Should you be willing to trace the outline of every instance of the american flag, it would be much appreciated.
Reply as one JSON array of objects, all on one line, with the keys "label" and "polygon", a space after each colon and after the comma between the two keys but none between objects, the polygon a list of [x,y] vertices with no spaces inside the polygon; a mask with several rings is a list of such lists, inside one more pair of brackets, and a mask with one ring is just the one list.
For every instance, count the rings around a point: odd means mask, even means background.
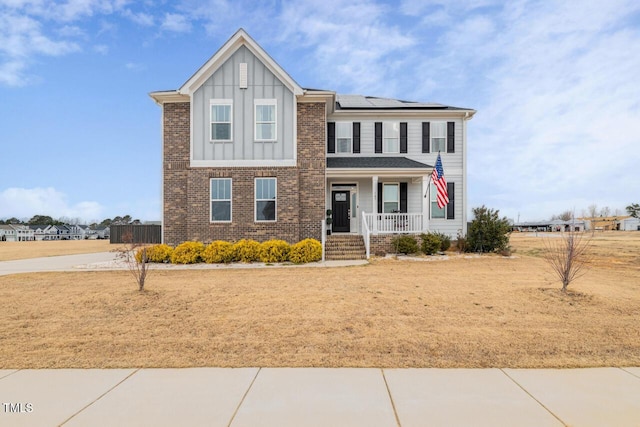
[{"label": "american flag", "polygon": [[440,153],[439,152],[436,162],[435,166],[432,173],[431,179],[437,189],[437,206],[441,209],[449,203],[449,200],[447,188],[447,184],[445,179],[444,174]]}]

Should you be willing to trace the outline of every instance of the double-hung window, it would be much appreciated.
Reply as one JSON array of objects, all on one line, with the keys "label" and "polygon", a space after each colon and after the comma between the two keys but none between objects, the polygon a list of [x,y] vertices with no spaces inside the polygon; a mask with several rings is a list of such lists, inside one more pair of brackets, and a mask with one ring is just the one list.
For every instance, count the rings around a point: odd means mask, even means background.
[{"label": "double-hung window", "polygon": [[445,219],[446,207],[445,205],[442,209],[438,207],[437,198],[437,188],[432,182],[430,185],[430,192],[431,214],[431,219]]},{"label": "double-hung window", "polygon": [[210,218],[211,222],[231,222],[232,189],[232,182],[231,178],[214,178],[210,180],[211,208]]},{"label": "double-hung window", "polygon": [[277,178],[255,178],[255,222],[272,221],[276,221],[277,201]]},{"label": "double-hung window", "polygon": [[210,141],[215,142],[232,142],[232,100],[220,99],[212,99],[210,102]]},{"label": "double-hung window", "polygon": [[384,122],[383,127],[383,153],[400,153],[400,122]]},{"label": "double-hung window", "polygon": [[383,183],[383,213],[392,213],[399,212],[400,204],[400,198],[399,183]]},{"label": "double-hung window", "polygon": [[431,122],[431,153],[446,152],[447,130],[447,122]]},{"label": "double-hung window", "polygon": [[352,134],[353,124],[350,122],[336,122],[336,153],[351,153],[352,149]]},{"label": "double-hung window", "polygon": [[255,99],[255,142],[275,142],[277,139],[277,99]]}]

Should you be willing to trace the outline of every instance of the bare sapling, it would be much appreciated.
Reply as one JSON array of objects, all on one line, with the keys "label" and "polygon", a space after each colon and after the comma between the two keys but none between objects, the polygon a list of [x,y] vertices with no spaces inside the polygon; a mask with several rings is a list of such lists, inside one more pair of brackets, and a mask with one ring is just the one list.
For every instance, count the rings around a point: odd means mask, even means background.
[{"label": "bare sapling", "polygon": [[123,238],[124,246],[116,250],[118,259],[122,261],[126,266],[128,270],[133,276],[138,285],[138,289],[140,292],[144,291],[145,283],[149,269],[149,264],[147,256],[147,249],[145,244],[137,243],[135,242],[131,233],[124,233]]},{"label": "bare sapling", "polygon": [[544,242],[545,244],[544,258],[552,268],[557,277],[562,283],[562,291],[566,292],[567,288],[572,281],[585,274],[586,268],[591,260],[589,252],[591,241],[591,237],[585,237],[584,233],[573,230],[562,233],[564,234],[559,237],[546,238]]}]

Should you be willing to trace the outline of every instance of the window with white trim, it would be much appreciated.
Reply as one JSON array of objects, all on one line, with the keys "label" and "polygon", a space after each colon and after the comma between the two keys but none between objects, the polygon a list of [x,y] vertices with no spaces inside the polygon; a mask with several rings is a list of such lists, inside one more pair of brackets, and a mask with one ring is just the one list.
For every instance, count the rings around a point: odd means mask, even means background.
[{"label": "window with white trim", "polygon": [[210,220],[212,222],[231,222],[232,190],[232,178],[212,178],[210,181],[210,195],[211,199]]},{"label": "window with white trim", "polygon": [[400,192],[398,183],[383,183],[383,213],[394,213],[399,212],[400,208]]},{"label": "window with white trim", "polygon": [[447,130],[447,122],[431,122],[431,153],[446,152]]},{"label": "window with white trim", "polygon": [[273,221],[277,220],[276,214],[277,202],[277,178],[255,178],[255,222]]},{"label": "window with white trim", "polygon": [[260,142],[275,142],[277,139],[277,99],[257,99],[254,101],[255,109],[255,141]]},{"label": "window with white trim", "polygon": [[432,182],[430,185],[430,192],[431,214],[431,219],[444,219],[446,212],[446,205],[442,208],[438,208],[437,197],[437,188]]},{"label": "window with white trim", "polygon": [[400,138],[400,122],[383,122],[383,153],[400,153],[400,146],[399,142]]},{"label": "window with white trim", "polygon": [[336,122],[336,153],[351,153],[352,149],[352,136],[353,124],[350,122]]},{"label": "window with white trim", "polygon": [[222,99],[210,99],[210,142],[232,142],[232,100]]}]

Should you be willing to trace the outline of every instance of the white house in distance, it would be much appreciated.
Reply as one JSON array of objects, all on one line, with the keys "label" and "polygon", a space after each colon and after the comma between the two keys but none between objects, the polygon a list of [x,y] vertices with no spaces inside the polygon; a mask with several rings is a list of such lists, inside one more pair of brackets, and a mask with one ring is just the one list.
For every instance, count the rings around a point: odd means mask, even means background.
[{"label": "white house in distance", "polygon": [[6,225],[0,225],[0,241],[30,241],[35,240],[35,236],[34,231],[27,226],[18,224],[8,224]]}]

